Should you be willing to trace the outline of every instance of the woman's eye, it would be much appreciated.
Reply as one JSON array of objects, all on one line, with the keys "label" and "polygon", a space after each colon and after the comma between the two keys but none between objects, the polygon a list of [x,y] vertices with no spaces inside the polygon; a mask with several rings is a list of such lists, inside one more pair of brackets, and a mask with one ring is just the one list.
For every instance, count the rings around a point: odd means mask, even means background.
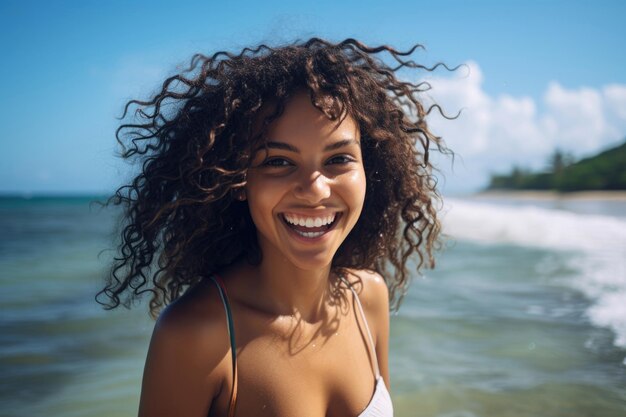
[{"label": "woman's eye", "polygon": [[354,159],[345,155],[341,155],[333,157],[329,160],[329,163],[340,164],[345,164],[350,162],[354,162]]},{"label": "woman's eye", "polygon": [[272,158],[267,160],[261,165],[265,166],[274,167],[286,167],[291,165],[291,164],[288,160],[281,158]]}]

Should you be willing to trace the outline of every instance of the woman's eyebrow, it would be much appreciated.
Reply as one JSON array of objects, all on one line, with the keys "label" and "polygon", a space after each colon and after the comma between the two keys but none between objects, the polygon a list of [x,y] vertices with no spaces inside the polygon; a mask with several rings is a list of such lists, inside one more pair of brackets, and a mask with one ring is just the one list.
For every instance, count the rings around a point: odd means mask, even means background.
[{"label": "woman's eyebrow", "polygon": [[329,151],[334,150],[354,144],[360,147],[360,143],[357,140],[353,139],[344,139],[328,145],[324,148],[324,151]]},{"label": "woman's eyebrow", "polygon": [[283,142],[273,141],[267,141],[264,146],[259,147],[259,149],[266,147],[270,149],[276,149],[285,150],[297,153],[300,153],[300,150],[296,147],[287,143]]},{"label": "woman's eyebrow", "polygon": [[[290,151],[296,153],[300,153],[300,150],[296,147],[290,144],[284,142],[272,141],[267,141],[264,147],[263,145],[256,149],[259,150],[265,147],[272,149],[278,149]],[[343,139],[328,145],[323,149],[326,151],[337,150],[337,149],[355,144],[355,145],[360,146],[360,144],[357,140],[353,139]]]}]

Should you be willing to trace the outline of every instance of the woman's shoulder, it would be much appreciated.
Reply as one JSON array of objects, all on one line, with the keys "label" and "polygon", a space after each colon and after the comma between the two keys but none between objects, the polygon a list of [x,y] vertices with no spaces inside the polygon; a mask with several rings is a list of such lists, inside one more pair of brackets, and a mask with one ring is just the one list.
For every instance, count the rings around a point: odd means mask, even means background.
[{"label": "woman's shoulder", "polygon": [[364,269],[359,270],[355,269],[348,269],[346,279],[356,291],[365,310],[377,315],[383,314],[389,311],[389,293],[387,285],[383,277],[376,271]]},{"label": "woman's shoulder", "polygon": [[188,349],[198,348],[203,350],[204,354],[211,353],[204,350],[207,346],[221,350],[228,346],[227,324],[225,311],[218,291],[215,285],[210,282],[208,278],[203,278],[200,282],[190,288],[180,297],[166,307],[159,316],[155,325],[155,334],[166,336],[174,343],[186,344]]},{"label": "woman's shoulder", "polygon": [[191,379],[196,377],[200,379],[221,379],[221,373],[227,369],[221,366],[230,349],[226,316],[222,302],[216,288],[210,282],[202,281],[190,289],[181,297],[166,307],[161,313],[156,321],[148,355],[148,361],[157,368],[168,368],[173,365]]}]

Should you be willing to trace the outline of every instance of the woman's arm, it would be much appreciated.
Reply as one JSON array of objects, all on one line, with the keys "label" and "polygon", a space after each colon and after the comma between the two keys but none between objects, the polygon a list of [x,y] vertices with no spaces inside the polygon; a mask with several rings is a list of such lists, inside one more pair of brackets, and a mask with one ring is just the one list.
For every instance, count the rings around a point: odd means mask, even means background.
[{"label": "woman's arm", "polygon": [[139,417],[175,416],[180,417],[206,417],[214,399],[219,394],[224,378],[222,363],[228,351],[228,344],[218,342],[227,340],[224,317],[220,314],[210,318],[200,314],[182,300],[178,300],[163,311],[155,326],[151,340],[145,366],[139,408]]}]

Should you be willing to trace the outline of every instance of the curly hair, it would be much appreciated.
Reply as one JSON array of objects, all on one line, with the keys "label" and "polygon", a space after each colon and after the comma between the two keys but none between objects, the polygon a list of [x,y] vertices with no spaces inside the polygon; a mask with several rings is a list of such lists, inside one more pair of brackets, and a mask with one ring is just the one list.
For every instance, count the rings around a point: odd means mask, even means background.
[{"label": "curly hair", "polygon": [[[125,105],[122,120],[134,109],[134,118],[117,128],[116,137],[122,148],[121,157],[141,164],[141,171],[130,183],[119,188],[105,203],[123,206],[119,223],[122,239],[103,288],[95,299],[107,309],[129,305],[145,292],[153,293],[149,305],[151,316],[156,317],[161,308],[176,299],[208,273],[215,272],[243,258],[258,264],[262,257],[246,201],[238,201],[233,195],[245,185],[245,175],[251,163],[252,151],[263,142],[264,133],[270,123],[281,115],[289,98],[302,89],[309,92],[311,102],[331,120],[338,119],[337,105],[358,123],[366,178],[366,195],[361,216],[334,256],[331,266],[332,272],[345,272],[349,268],[373,270],[383,276],[389,289],[392,307],[397,309],[410,281],[406,263],[414,252],[418,253],[417,272],[424,266],[435,268],[433,252],[441,247],[437,202],[441,199],[429,155],[433,143],[438,151],[455,156],[440,138],[429,131],[425,118],[434,107],[447,118],[436,104],[426,108],[417,97],[431,88],[427,81],[415,84],[399,80],[395,73],[402,67],[433,71],[440,65],[453,72],[441,62],[430,68],[401,58],[412,54],[420,44],[403,53],[389,46],[370,47],[352,38],[335,44],[317,37],[303,42],[276,47],[261,45],[255,49],[245,48],[238,56],[222,50],[210,56],[195,54],[188,69],[166,79],[160,90],[149,101],[131,100]],[[264,119],[261,130],[255,134],[254,120],[270,102],[275,110]],[[388,52],[398,65],[392,68],[374,55],[381,52]],[[107,303],[99,301],[101,295],[107,296]]]}]

